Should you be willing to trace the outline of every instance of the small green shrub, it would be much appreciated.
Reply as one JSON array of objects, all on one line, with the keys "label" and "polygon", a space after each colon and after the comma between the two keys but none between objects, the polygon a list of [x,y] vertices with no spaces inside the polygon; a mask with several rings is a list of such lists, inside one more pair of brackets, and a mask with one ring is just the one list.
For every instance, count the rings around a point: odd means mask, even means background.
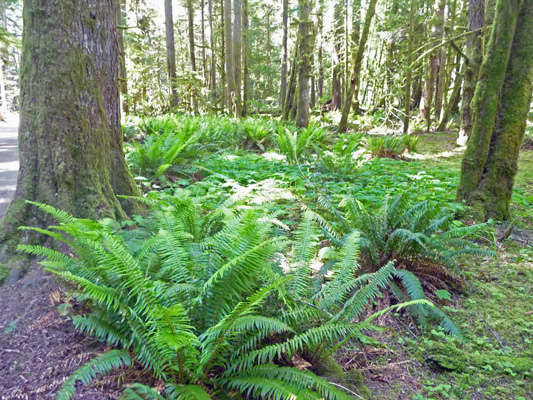
[{"label": "small green shrub", "polygon": [[324,135],[324,130],[316,125],[311,123],[309,126],[298,131],[282,125],[278,127],[277,132],[276,140],[282,153],[287,157],[287,162],[290,164],[296,164],[298,161],[307,156],[309,151],[314,143],[320,142]]},{"label": "small green shrub", "polygon": [[418,142],[418,137],[414,136],[405,135],[400,137],[391,137],[387,136],[383,137],[367,137],[367,147],[373,157],[384,158],[392,158],[396,159],[401,157],[405,151],[414,152],[415,149]]}]

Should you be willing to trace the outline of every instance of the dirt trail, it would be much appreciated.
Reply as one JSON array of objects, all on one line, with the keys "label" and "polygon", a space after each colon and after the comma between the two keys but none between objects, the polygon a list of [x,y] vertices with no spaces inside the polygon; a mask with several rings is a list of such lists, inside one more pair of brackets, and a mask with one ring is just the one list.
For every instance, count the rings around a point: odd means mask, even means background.
[{"label": "dirt trail", "polygon": [[[76,368],[105,350],[103,345],[76,332],[70,320],[58,312],[57,305],[65,301],[65,293],[49,274],[36,267],[20,280],[10,285],[0,286],[0,400],[21,399],[53,399],[64,381]],[[2,219],[15,192],[19,165],[18,160],[18,115],[9,118],[7,123],[0,122],[0,220]],[[86,387],[78,391],[74,399],[107,400],[117,398],[117,382],[99,381],[99,387]]]}]

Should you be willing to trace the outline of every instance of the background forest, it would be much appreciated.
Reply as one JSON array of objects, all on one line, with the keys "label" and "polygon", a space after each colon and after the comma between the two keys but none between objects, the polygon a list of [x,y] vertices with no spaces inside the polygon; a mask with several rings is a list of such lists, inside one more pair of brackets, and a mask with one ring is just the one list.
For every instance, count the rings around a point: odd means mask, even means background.
[{"label": "background forest", "polygon": [[0,398],[174,399],[530,399],[533,392],[533,116],[530,108],[533,83],[533,1],[529,0],[205,0],[73,0],[68,2],[0,0],[0,90],[2,119],[20,111],[19,152],[21,163],[16,194],[0,225],[0,302],[6,308],[0,319]]}]

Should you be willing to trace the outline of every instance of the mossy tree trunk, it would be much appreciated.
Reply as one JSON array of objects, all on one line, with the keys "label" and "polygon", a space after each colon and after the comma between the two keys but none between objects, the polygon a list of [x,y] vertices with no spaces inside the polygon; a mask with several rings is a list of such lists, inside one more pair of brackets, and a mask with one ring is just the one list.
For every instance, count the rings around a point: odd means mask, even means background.
[{"label": "mossy tree trunk", "polygon": [[346,131],[348,116],[351,109],[353,96],[356,88],[358,86],[360,77],[359,77],[361,69],[363,57],[370,30],[371,25],[375,12],[377,0],[370,0],[367,10],[361,36],[359,42],[358,47],[353,60],[351,80],[350,81],[350,85],[347,92],[338,129],[342,132]]},{"label": "mossy tree trunk", "polygon": [[309,122],[310,109],[310,81],[312,65],[313,39],[313,22],[311,19],[311,0],[299,0],[299,26],[298,35],[300,39],[299,52],[298,77],[298,94],[296,116],[296,125],[299,127],[307,127]]},{"label": "mossy tree trunk", "polygon": [[233,34],[233,55],[234,63],[235,85],[236,116],[240,117],[242,114],[242,98],[241,94],[242,84],[242,20],[243,0],[234,0],[233,9],[234,13]]},{"label": "mossy tree trunk", "polygon": [[35,0],[25,0],[23,10],[23,30],[20,78],[20,105],[19,149],[20,165],[16,193],[0,226],[0,252],[11,251],[18,242],[32,242],[34,238],[18,233],[17,228],[22,225],[45,227],[54,222],[25,201],[30,200],[51,205],[81,218],[99,218],[105,216],[120,219],[125,218],[127,212],[139,212],[134,203],[120,203],[116,195],[139,195],[138,190],[129,172],[123,154],[120,115],[118,71],[119,61],[116,22],[116,3],[103,0],[73,0],[66,2]]},{"label": "mossy tree trunk", "polygon": [[474,207],[480,219],[507,219],[509,215],[509,204],[517,168],[517,162],[531,100],[533,85],[533,11],[533,0],[498,0],[496,13],[485,59],[481,67],[480,78],[474,95],[473,106],[475,117],[471,136],[463,160],[457,198]]},{"label": "mossy tree trunk", "polygon": [[334,47],[332,55],[333,56],[332,65],[332,97],[331,110],[338,110],[342,108],[343,97],[342,94],[342,84],[341,79],[343,75],[343,64],[341,59],[343,38],[345,34],[344,28],[345,2],[341,0],[337,0],[334,6],[334,26],[333,39]]},{"label": "mossy tree trunk", "polygon": [[127,78],[126,59],[124,39],[125,19],[124,17],[126,13],[126,5],[125,0],[120,0],[117,4],[117,23],[118,27],[117,34],[119,53],[119,83],[120,91],[122,98],[122,109],[125,114],[129,113],[128,90]]},{"label": "mossy tree trunk", "polygon": [[469,29],[472,33],[468,35],[466,43],[466,53],[468,58],[468,62],[465,73],[461,109],[461,120],[459,136],[457,144],[463,147],[468,140],[472,129],[473,118],[471,104],[474,94],[479,72],[483,58],[483,41],[484,33],[483,29],[485,20],[485,0],[470,0],[468,15]]}]

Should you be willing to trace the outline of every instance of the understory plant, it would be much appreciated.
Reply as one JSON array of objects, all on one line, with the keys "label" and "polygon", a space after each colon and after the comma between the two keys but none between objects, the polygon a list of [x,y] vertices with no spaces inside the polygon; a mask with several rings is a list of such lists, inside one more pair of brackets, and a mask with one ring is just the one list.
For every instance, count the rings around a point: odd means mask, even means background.
[{"label": "understory plant", "polygon": [[287,162],[290,164],[295,164],[303,158],[307,156],[309,151],[313,148],[313,144],[319,142],[324,135],[324,130],[315,124],[310,124],[308,127],[297,130],[295,128],[287,127],[282,125],[277,128],[276,140],[279,146],[281,153],[287,157]]},{"label": "understory plant", "polygon": [[[338,268],[315,295],[308,265],[316,239],[316,230],[311,214],[306,215],[292,245],[281,224],[271,215],[252,209],[242,209],[229,201],[206,215],[197,199],[167,196],[159,199],[137,199],[152,205],[152,212],[147,218],[145,230],[123,231],[111,220],[95,221],[79,219],[45,205],[33,204],[56,217],[60,223],[45,230],[29,227],[63,242],[71,248],[69,255],[44,247],[23,245],[20,250],[45,257],[44,268],[76,286],[79,300],[86,302],[90,311],[73,317],[74,325],[83,332],[105,341],[117,348],[82,366],[64,382],[57,399],[73,398],[77,380],[89,384],[97,374],[104,374],[117,367],[132,365],[134,359],[166,383],[163,395],[147,385],[135,384],[124,392],[123,399],[156,398],[180,399],[237,398],[258,398],[284,399],[293,397],[339,399],[351,398],[342,388],[317,374],[331,375],[332,354],[347,341],[363,338],[363,329],[371,329],[371,321],[389,308],[365,319],[363,312],[397,272],[391,262],[374,273],[357,276],[352,273],[359,252],[348,249],[340,254]],[[291,247],[290,267],[284,271],[277,260],[286,247]],[[294,367],[295,358],[305,359],[311,366],[304,371]],[[431,305],[426,300],[419,300],[394,306]],[[354,234],[349,243],[355,249],[358,243]]]},{"label": "understory plant", "polygon": [[373,157],[384,158],[399,158],[406,152],[414,152],[418,142],[418,136],[403,135],[405,136],[393,137],[388,136],[382,137],[374,137],[370,136],[366,138],[367,143],[367,147]]}]

